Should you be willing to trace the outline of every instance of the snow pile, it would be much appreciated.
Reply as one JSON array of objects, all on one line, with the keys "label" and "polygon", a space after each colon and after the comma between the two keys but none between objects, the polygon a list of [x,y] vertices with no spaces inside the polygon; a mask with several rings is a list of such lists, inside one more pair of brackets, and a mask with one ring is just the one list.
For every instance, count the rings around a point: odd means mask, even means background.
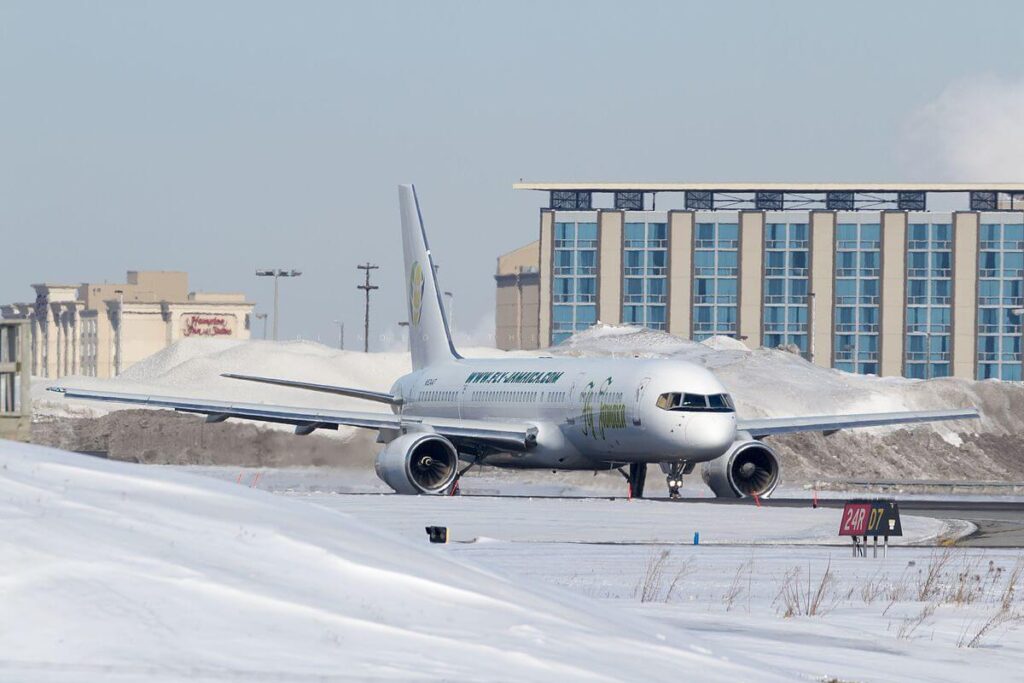
[{"label": "snow pile", "polygon": [[[1024,386],[1019,384],[946,378],[927,381],[854,375],[813,365],[795,354],[773,349],[750,350],[736,340],[720,337],[697,343],[657,331],[628,326],[598,325],[569,339],[565,344],[540,352],[516,352],[517,356],[637,357],[679,359],[701,364],[713,371],[736,398],[741,415],[749,417],[816,415],[977,407],[983,415],[980,420],[846,431],[827,438],[817,434],[786,435],[769,440],[782,456],[785,480],[790,483],[853,478],[916,479],[1024,480],[1024,443],[1017,436],[1024,431],[1024,414],[1016,408],[1024,397]],[[284,405],[357,410],[380,410],[384,407],[350,398],[222,378],[224,372],[270,376],[386,391],[410,366],[406,352],[364,354],[333,349],[311,342],[184,340],[136,365],[115,380],[69,377],[58,383],[87,388]],[[36,418],[96,416],[118,409],[116,405],[69,401],[44,391],[47,381],[34,386]],[[46,441],[63,447],[96,449],[90,436],[87,447],[75,445],[76,435]],[[360,440],[366,433],[344,428],[323,438]],[[463,349],[467,357],[505,356],[509,354],[492,349]],[[200,459],[181,452],[167,462],[218,462],[204,454]],[[288,465],[287,461],[260,458],[237,460],[241,464]],[[100,433],[130,432],[121,425],[102,425]],[[292,464],[305,464],[322,459],[316,454],[296,459]],[[359,442],[359,455],[368,450],[366,440]],[[163,447],[151,442],[151,450],[159,454]]]},{"label": "snow pile", "polygon": [[4,442],[0,446],[0,515],[5,525],[0,541],[0,599],[12,619],[0,626],[0,660],[5,677],[15,680],[311,680],[318,677],[363,680],[676,680],[681,676],[710,681],[790,680],[744,654],[744,665],[733,664],[701,647],[700,635],[625,614],[615,608],[540,585],[528,588],[450,557],[441,547],[404,540],[373,529],[343,513],[222,482],[159,468],[145,468]]}]

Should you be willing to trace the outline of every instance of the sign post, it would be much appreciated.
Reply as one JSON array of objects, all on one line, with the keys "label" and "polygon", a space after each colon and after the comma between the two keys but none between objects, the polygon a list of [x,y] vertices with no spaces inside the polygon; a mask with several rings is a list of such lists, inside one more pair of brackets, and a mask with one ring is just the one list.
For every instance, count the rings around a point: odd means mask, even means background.
[{"label": "sign post", "polygon": [[878,537],[883,536],[883,558],[887,555],[888,541],[890,536],[903,536],[898,506],[895,500],[854,500],[846,503],[842,514],[839,532],[839,536],[850,536],[853,541],[853,556],[866,557],[867,542],[870,535],[874,538],[873,556],[877,557]]}]

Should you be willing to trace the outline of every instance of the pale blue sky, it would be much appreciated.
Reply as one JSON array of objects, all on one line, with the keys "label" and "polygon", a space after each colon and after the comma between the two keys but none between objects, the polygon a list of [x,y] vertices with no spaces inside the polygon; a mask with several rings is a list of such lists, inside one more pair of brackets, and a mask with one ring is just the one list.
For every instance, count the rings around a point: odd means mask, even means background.
[{"label": "pale blue sky", "polygon": [[978,80],[1019,85],[1024,69],[1024,3],[900,2],[494,3],[16,2],[0,1],[0,250],[13,254],[0,269],[0,302],[32,299],[31,282],[120,280],[128,268],[189,270],[194,290],[243,291],[267,311],[271,285],[252,276],[255,266],[301,268],[306,275],[284,285],[282,336],[336,340],[333,319],[349,321],[348,346],[357,347],[363,308],[355,263],[368,259],[379,263],[374,334],[404,318],[395,184],[416,182],[444,287],[456,293],[456,326],[471,331],[493,314],[495,256],[535,238],[542,194],[512,192],[515,180],[928,180],[962,176],[958,167],[913,152],[934,146],[913,131],[917,115],[951,88]]}]

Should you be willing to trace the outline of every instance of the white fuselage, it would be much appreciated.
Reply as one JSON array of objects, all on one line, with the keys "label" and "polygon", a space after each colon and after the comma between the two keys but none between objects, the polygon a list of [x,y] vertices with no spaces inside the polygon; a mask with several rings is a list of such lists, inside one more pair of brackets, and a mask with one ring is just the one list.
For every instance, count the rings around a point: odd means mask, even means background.
[{"label": "white fuselage", "polygon": [[403,414],[413,416],[526,422],[538,427],[537,446],[524,452],[492,454],[485,459],[486,464],[510,467],[566,469],[602,469],[634,462],[703,462],[722,456],[736,439],[736,415],[734,411],[666,409],[657,404],[663,394],[722,395],[727,393],[715,376],[703,367],[681,361],[653,359],[593,359],[544,357],[509,359],[460,359],[423,368],[398,379],[391,391],[404,399]]}]

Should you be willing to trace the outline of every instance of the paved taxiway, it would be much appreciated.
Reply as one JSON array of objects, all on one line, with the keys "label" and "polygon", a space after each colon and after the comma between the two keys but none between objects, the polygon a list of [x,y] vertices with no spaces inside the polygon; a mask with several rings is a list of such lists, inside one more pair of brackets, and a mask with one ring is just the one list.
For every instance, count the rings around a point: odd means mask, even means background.
[{"label": "paved taxiway", "polygon": [[[1024,548],[1024,501],[1003,501],[901,498],[896,496],[901,513],[934,518],[967,520],[978,527],[975,533],[957,542],[957,546],[1001,548]],[[812,501],[805,498],[774,498],[762,500],[762,505],[776,507],[809,507]],[[730,505],[749,505],[754,503],[746,499],[723,499],[692,498],[679,500],[683,502],[697,502]],[[885,497],[860,494],[852,494],[847,498],[819,498],[819,507],[842,507],[847,499]]]}]

